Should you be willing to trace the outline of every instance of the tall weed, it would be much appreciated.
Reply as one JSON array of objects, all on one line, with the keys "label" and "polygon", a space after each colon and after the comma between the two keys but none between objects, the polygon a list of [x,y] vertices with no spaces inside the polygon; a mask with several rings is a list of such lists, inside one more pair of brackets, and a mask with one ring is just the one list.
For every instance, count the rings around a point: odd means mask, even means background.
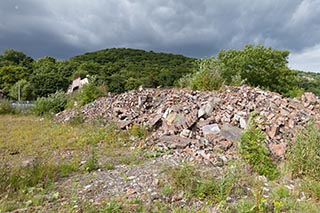
[{"label": "tall weed", "polygon": [[252,166],[252,170],[256,172],[261,175],[265,176],[272,180],[276,178],[279,174],[276,165],[272,161],[269,150],[265,146],[266,135],[258,126],[254,119],[258,114],[254,114],[249,118],[248,127],[241,136],[241,154],[245,161]]},{"label": "tall weed", "polygon": [[287,156],[291,173],[295,177],[300,177],[307,176],[315,178],[320,179],[320,139],[320,135],[319,128],[313,123],[309,123],[306,128],[302,130],[297,134],[296,141],[293,145],[292,143]]}]

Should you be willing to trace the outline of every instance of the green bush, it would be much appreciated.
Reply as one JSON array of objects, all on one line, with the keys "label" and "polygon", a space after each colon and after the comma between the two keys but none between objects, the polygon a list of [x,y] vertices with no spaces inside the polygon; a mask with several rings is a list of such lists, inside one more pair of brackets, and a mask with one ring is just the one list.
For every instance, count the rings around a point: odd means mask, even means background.
[{"label": "green bush", "polygon": [[194,166],[189,164],[184,164],[178,167],[169,168],[167,171],[168,177],[174,188],[182,190],[191,194],[197,187],[198,183],[199,183],[200,177],[196,171]]},{"label": "green bush", "polygon": [[269,150],[265,146],[266,135],[258,126],[254,119],[258,115],[254,114],[249,118],[248,127],[241,136],[241,154],[245,161],[252,166],[252,170],[256,172],[261,175],[263,175],[272,180],[277,177],[279,173],[276,166],[272,161]]},{"label": "green bush", "polygon": [[42,97],[37,99],[32,109],[33,112],[37,115],[54,114],[64,110],[67,103],[67,98],[66,94],[62,91],[57,91],[56,93],[52,94],[47,97]]},{"label": "green bush", "polygon": [[297,91],[289,92],[296,89],[297,81],[297,72],[289,69],[287,65],[288,61],[289,51],[281,50],[275,50],[271,48],[267,48],[261,45],[253,46],[255,45],[247,45],[241,50],[221,50],[218,55],[218,60],[224,65],[221,74],[228,85],[233,84],[234,76],[240,75],[242,80],[245,80],[247,85],[255,87],[257,86],[273,91],[278,92],[284,95],[292,95]]},{"label": "green bush", "polygon": [[194,90],[217,90],[221,88],[224,83],[224,80],[221,75],[222,64],[213,57],[211,58],[205,58],[197,61],[197,70],[192,75],[188,75],[182,78],[178,81],[178,85],[181,87],[188,87]]},{"label": "green bush", "polygon": [[10,102],[6,100],[0,100],[0,114],[9,114],[14,112],[14,110]]},{"label": "green bush", "polygon": [[71,108],[75,106],[83,106],[93,101],[97,98],[102,96],[106,93],[105,89],[103,85],[99,87],[97,86],[93,83],[91,83],[83,85],[79,91],[74,94],[73,93],[71,97],[69,100],[68,104],[68,108]]},{"label": "green bush", "polygon": [[292,174],[295,178],[296,177],[308,176],[320,179],[320,142],[319,144],[320,139],[320,135],[319,128],[313,123],[309,123],[307,127],[298,133],[296,138],[296,142],[291,146],[287,156],[289,162],[289,166]]}]

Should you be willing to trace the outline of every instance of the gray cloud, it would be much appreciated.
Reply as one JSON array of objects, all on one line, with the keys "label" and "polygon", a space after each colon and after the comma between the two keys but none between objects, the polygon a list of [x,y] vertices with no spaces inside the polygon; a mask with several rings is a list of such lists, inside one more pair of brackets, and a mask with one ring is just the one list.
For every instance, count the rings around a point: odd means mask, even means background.
[{"label": "gray cloud", "polygon": [[[2,0],[0,10],[0,51],[11,48],[19,49],[36,58],[48,55],[63,59],[88,51],[114,47],[127,47],[184,54],[189,56],[198,57],[210,56],[217,53],[221,49],[238,49],[249,43],[266,45],[274,48],[289,49],[295,56],[289,60],[303,56],[300,63],[304,63],[303,58],[308,57],[307,51],[312,51],[319,60],[320,52],[312,48],[320,44],[320,1],[316,0],[277,0],[261,1],[245,0],[241,1],[233,0],[220,1],[216,0],[92,0],[88,1],[80,0]],[[305,63],[309,62],[306,58]]]}]

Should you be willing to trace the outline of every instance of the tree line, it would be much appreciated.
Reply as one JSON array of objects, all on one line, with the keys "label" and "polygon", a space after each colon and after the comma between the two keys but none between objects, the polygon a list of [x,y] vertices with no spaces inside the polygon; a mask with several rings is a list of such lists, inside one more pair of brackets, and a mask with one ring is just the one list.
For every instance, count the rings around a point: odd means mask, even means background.
[{"label": "tree line", "polygon": [[316,73],[309,73],[288,69],[288,62],[289,51],[272,49],[262,46],[247,45],[241,50],[221,50],[216,57],[212,57],[201,59],[190,58],[179,55],[132,49],[120,48],[108,49],[82,54],[63,61],[48,56],[36,60],[21,51],[9,49],[4,51],[0,58],[0,87],[6,98],[18,100],[18,90],[20,90],[21,100],[35,100],[41,97],[47,97],[57,91],[66,91],[73,79],[80,77],[90,76],[92,87],[103,87],[105,92],[118,93],[137,88],[141,86],[154,88],[159,86],[168,87],[174,86],[189,87],[193,89],[206,90],[218,89],[223,85],[238,85],[245,84],[259,87],[280,93],[285,96],[296,96],[305,91],[310,91],[320,96],[320,75]]},{"label": "tree line", "polygon": [[5,51],[0,56],[0,88],[7,98],[17,99],[17,91],[19,86],[21,93],[21,100],[34,100],[40,97],[45,97],[60,90],[66,91],[73,79],[80,77],[91,76],[96,86],[104,85],[107,91],[114,93],[118,93],[137,88],[141,85],[147,87],[168,86],[172,86],[176,84],[177,80],[186,74],[192,72],[194,59],[179,55],[150,52],[140,50],[120,48],[119,49],[113,48],[79,55],[64,61],[60,61],[52,57],[45,57],[35,60],[21,51],[14,50],[10,49]]}]

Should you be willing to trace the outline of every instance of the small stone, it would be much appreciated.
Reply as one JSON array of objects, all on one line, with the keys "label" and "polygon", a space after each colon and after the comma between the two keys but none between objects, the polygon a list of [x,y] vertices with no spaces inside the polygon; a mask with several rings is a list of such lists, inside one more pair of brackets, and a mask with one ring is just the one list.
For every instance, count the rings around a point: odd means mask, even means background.
[{"label": "small stone", "polygon": [[286,152],[286,145],[285,143],[282,143],[278,144],[269,144],[269,148],[274,155],[280,157],[284,157],[284,155]]},{"label": "small stone", "polygon": [[279,133],[280,127],[278,125],[274,124],[273,124],[270,130],[269,128],[266,133],[267,133],[268,136],[272,139],[274,139],[277,134]]},{"label": "small stone", "polygon": [[239,122],[240,122],[240,126],[242,129],[246,129],[247,128],[247,124],[246,120],[242,117],[240,117]]},{"label": "small stone", "polygon": [[192,132],[191,131],[187,129],[183,129],[181,133],[180,134],[181,137],[189,138]]},{"label": "small stone", "polygon": [[183,199],[184,192],[182,191],[180,192],[178,193],[180,194],[174,194],[172,197],[172,201],[174,202],[179,201]]},{"label": "small stone", "polygon": [[202,127],[202,131],[204,135],[213,134],[218,134],[220,133],[220,129],[218,125],[219,124],[210,124],[212,125],[207,125]]},{"label": "small stone", "polygon": [[137,192],[133,189],[128,189],[127,192],[128,197],[130,195],[136,194],[135,193]]},{"label": "small stone", "polygon": [[232,147],[233,143],[232,141],[226,140],[222,140],[224,141],[219,142],[219,147],[225,151],[226,151]]}]

